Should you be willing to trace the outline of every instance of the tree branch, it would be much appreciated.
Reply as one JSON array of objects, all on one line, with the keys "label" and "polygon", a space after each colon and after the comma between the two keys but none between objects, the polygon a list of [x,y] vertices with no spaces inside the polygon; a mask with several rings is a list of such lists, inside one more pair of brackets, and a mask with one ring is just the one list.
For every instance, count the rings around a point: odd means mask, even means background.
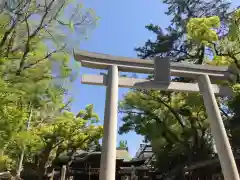
[{"label": "tree branch", "polygon": [[23,68],[24,64],[26,58],[28,53],[29,53],[30,49],[30,30],[28,22],[28,19],[25,20],[26,25],[27,33],[28,38],[27,39],[25,50],[20,62],[19,68],[16,74],[16,75],[20,75],[21,72]]},{"label": "tree branch", "polygon": [[6,31],[5,32],[2,39],[0,43],[0,47],[1,49],[4,45],[8,37],[14,29],[16,26],[19,19],[19,17],[18,17],[14,20],[13,20],[12,24],[8,30]]},{"label": "tree branch", "polygon": [[42,17],[40,22],[38,26],[33,32],[34,33],[30,34],[29,24],[28,23],[28,19],[25,20],[27,29],[28,37],[27,42],[25,48],[25,50],[20,62],[19,69],[17,71],[16,75],[20,75],[24,67],[25,61],[27,56],[30,51],[30,42],[37,34],[43,27],[44,20],[45,20],[49,12],[49,11],[53,4],[55,0],[53,0],[48,4],[50,5],[46,6],[44,15]]},{"label": "tree branch", "polygon": [[160,101],[165,107],[167,107],[170,111],[175,117],[182,128],[184,128],[184,123],[183,125],[182,119],[179,114],[178,114],[176,110],[174,110],[171,106],[166,103],[160,98],[159,97],[157,98],[159,102]]},{"label": "tree branch", "polygon": [[218,51],[215,43],[211,43],[213,46],[215,52],[217,56],[221,56],[230,57],[234,62],[234,63],[239,70],[240,70],[240,63],[239,65],[238,60],[236,56],[236,55],[240,54],[240,52],[233,53],[229,52],[225,53],[221,53]]},{"label": "tree branch", "polygon": [[45,56],[44,57],[37,60],[33,63],[31,63],[27,65],[26,65],[21,69],[24,70],[31,68],[31,67],[36,65],[42,61],[46,60],[50,57],[55,53],[60,52],[64,49],[64,47],[59,50],[55,50],[50,53],[49,53]]},{"label": "tree branch", "polygon": [[5,57],[6,56],[7,58],[10,51],[12,48],[14,41],[14,40],[16,36],[16,30],[14,30],[10,39],[9,40],[8,46],[7,49]]},{"label": "tree branch", "polygon": [[199,56],[197,57],[199,57],[197,62],[196,63],[198,64],[202,64],[204,59],[205,51],[205,46],[203,45],[202,44],[199,50]]}]

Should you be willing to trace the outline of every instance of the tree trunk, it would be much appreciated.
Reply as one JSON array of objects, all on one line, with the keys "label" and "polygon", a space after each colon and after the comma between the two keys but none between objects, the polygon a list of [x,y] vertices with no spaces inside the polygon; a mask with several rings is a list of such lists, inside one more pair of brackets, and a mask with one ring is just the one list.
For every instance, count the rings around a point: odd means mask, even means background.
[{"label": "tree trunk", "polygon": [[51,142],[49,142],[44,150],[43,150],[39,156],[40,156],[39,158],[38,169],[37,167],[38,176],[38,180],[43,180],[45,174],[46,166],[48,159],[53,147],[53,143],[54,144],[52,140]]}]

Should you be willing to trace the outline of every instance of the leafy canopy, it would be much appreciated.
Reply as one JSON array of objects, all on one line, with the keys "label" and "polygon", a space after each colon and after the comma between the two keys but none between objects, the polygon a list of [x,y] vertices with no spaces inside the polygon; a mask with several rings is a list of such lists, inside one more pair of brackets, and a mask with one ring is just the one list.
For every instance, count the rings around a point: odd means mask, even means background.
[{"label": "leafy canopy", "polygon": [[[184,179],[182,171],[187,165],[208,159],[213,158],[216,154],[213,141],[209,127],[209,123],[205,111],[202,98],[199,94],[189,93],[166,92],[153,90],[147,90],[133,89],[126,94],[120,103],[119,110],[123,115],[123,124],[118,132],[123,133],[133,131],[145,137],[145,140],[151,143],[156,161],[151,164],[162,173],[164,179]],[[234,64],[238,64],[238,59],[236,56],[239,51],[239,42],[233,41],[230,35],[238,36],[238,34],[230,33],[232,28],[232,24],[235,24],[233,12],[229,12],[230,3],[221,0],[201,1],[189,0],[191,1],[165,0],[164,1],[168,8],[166,15],[171,16],[171,23],[164,31],[160,26],[152,24],[147,25],[146,28],[157,36],[155,40],[147,40],[143,47],[136,48],[139,57],[144,58],[153,58],[157,55],[161,57],[171,57],[172,61],[179,62],[184,61],[188,63],[202,64],[209,63],[217,65],[222,63],[216,61],[224,60],[235,66],[233,69],[240,69]],[[232,101],[227,97],[220,97],[218,101],[224,121],[229,129],[229,135],[235,134],[235,138],[231,138],[231,143],[235,145],[239,144],[236,137],[237,128],[233,131],[230,127],[233,122],[227,121],[233,118],[236,112],[230,106],[230,102],[236,105],[236,100]],[[195,80],[188,78],[174,77],[172,81],[189,82],[195,82]],[[235,87],[236,79],[229,82],[221,82]],[[236,71],[233,76],[237,76]]]},{"label": "leafy canopy", "polygon": [[69,87],[76,76],[75,68],[78,67],[71,60],[72,48],[79,47],[79,42],[85,38],[90,30],[95,27],[98,20],[93,10],[86,8],[81,4],[67,0],[55,1],[57,0],[47,0],[43,1],[29,0],[17,1],[13,0],[0,1],[0,113],[0,171],[8,169],[16,169],[21,170],[21,157],[23,157],[23,164],[27,162],[34,163],[40,177],[44,175],[48,163],[62,152],[72,149],[73,151],[79,148],[85,148],[97,143],[102,135],[102,126],[98,125],[98,117],[93,111],[93,106],[89,105],[76,116],[68,109],[72,99],[66,99]]}]

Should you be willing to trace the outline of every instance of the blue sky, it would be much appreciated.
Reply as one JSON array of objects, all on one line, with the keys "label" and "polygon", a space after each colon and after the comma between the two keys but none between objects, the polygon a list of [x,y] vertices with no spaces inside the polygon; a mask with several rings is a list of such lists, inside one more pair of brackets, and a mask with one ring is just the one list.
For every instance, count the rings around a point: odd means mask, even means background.
[{"label": "blue sky", "polygon": [[[164,27],[168,26],[169,20],[165,15],[164,12],[166,8],[159,0],[123,0],[119,1],[107,0],[82,0],[84,6],[94,9],[100,18],[99,24],[89,37],[88,41],[83,41],[80,45],[81,49],[90,51],[122,56],[136,57],[136,52],[134,51],[134,47],[142,45],[149,37],[155,37],[144,28],[145,25],[150,23],[159,24]],[[99,86],[82,85],[79,78],[74,84],[70,93],[74,97],[74,101],[72,105],[72,111],[77,112],[88,104],[94,104],[95,110],[99,115],[102,121],[103,120],[105,95],[105,87]],[[134,155],[142,141],[142,137],[138,136],[133,132],[120,136],[119,135],[118,140],[127,140],[130,153]],[[84,68],[80,68],[80,74],[87,73],[92,74],[100,72],[96,70],[91,70]],[[120,88],[119,91],[119,99],[122,99],[123,95],[129,90]],[[118,124],[122,124],[120,115],[118,119]]]},{"label": "blue sky", "polygon": [[[151,23],[160,25],[162,27],[167,27],[169,23],[169,18],[164,13],[167,9],[166,5],[162,4],[160,0],[123,0],[119,1],[107,0],[81,0],[86,7],[93,8],[96,12],[96,14],[100,17],[100,21],[96,29],[92,32],[87,41],[82,41],[80,45],[80,49],[96,52],[114,55],[132,57],[136,57],[135,47],[143,45],[148,38],[154,38],[154,36],[144,28],[145,25]],[[82,85],[79,78],[74,84],[70,92],[74,99],[72,106],[72,111],[77,112],[88,104],[94,104],[95,110],[103,121],[105,96],[105,87],[99,86]],[[143,139],[139,136],[132,132],[125,135],[118,136],[118,140],[127,140],[129,148],[131,154],[134,155]],[[80,75],[84,73],[95,74],[99,74],[99,71],[82,68],[80,68]],[[123,95],[129,90],[120,88],[119,92],[119,99],[122,99]],[[121,118],[119,115],[118,120],[118,124],[121,125]],[[233,4],[237,4],[237,0],[235,0]]]}]

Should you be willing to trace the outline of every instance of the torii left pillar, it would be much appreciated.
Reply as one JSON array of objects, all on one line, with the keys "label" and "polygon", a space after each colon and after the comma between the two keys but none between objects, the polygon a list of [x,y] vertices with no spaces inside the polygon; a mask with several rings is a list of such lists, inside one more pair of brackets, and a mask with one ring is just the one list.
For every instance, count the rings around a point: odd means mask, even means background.
[{"label": "torii left pillar", "polygon": [[101,155],[100,176],[99,180],[115,180],[116,164],[116,152],[117,130],[117,126],[118,104],[118,77],[119,79],[118,67],[115,65],[113,65],[109,67],[107,77],[106,102],[105,100],[104,124],[104,131],[103,140],[102,142],[103,146]]}]

